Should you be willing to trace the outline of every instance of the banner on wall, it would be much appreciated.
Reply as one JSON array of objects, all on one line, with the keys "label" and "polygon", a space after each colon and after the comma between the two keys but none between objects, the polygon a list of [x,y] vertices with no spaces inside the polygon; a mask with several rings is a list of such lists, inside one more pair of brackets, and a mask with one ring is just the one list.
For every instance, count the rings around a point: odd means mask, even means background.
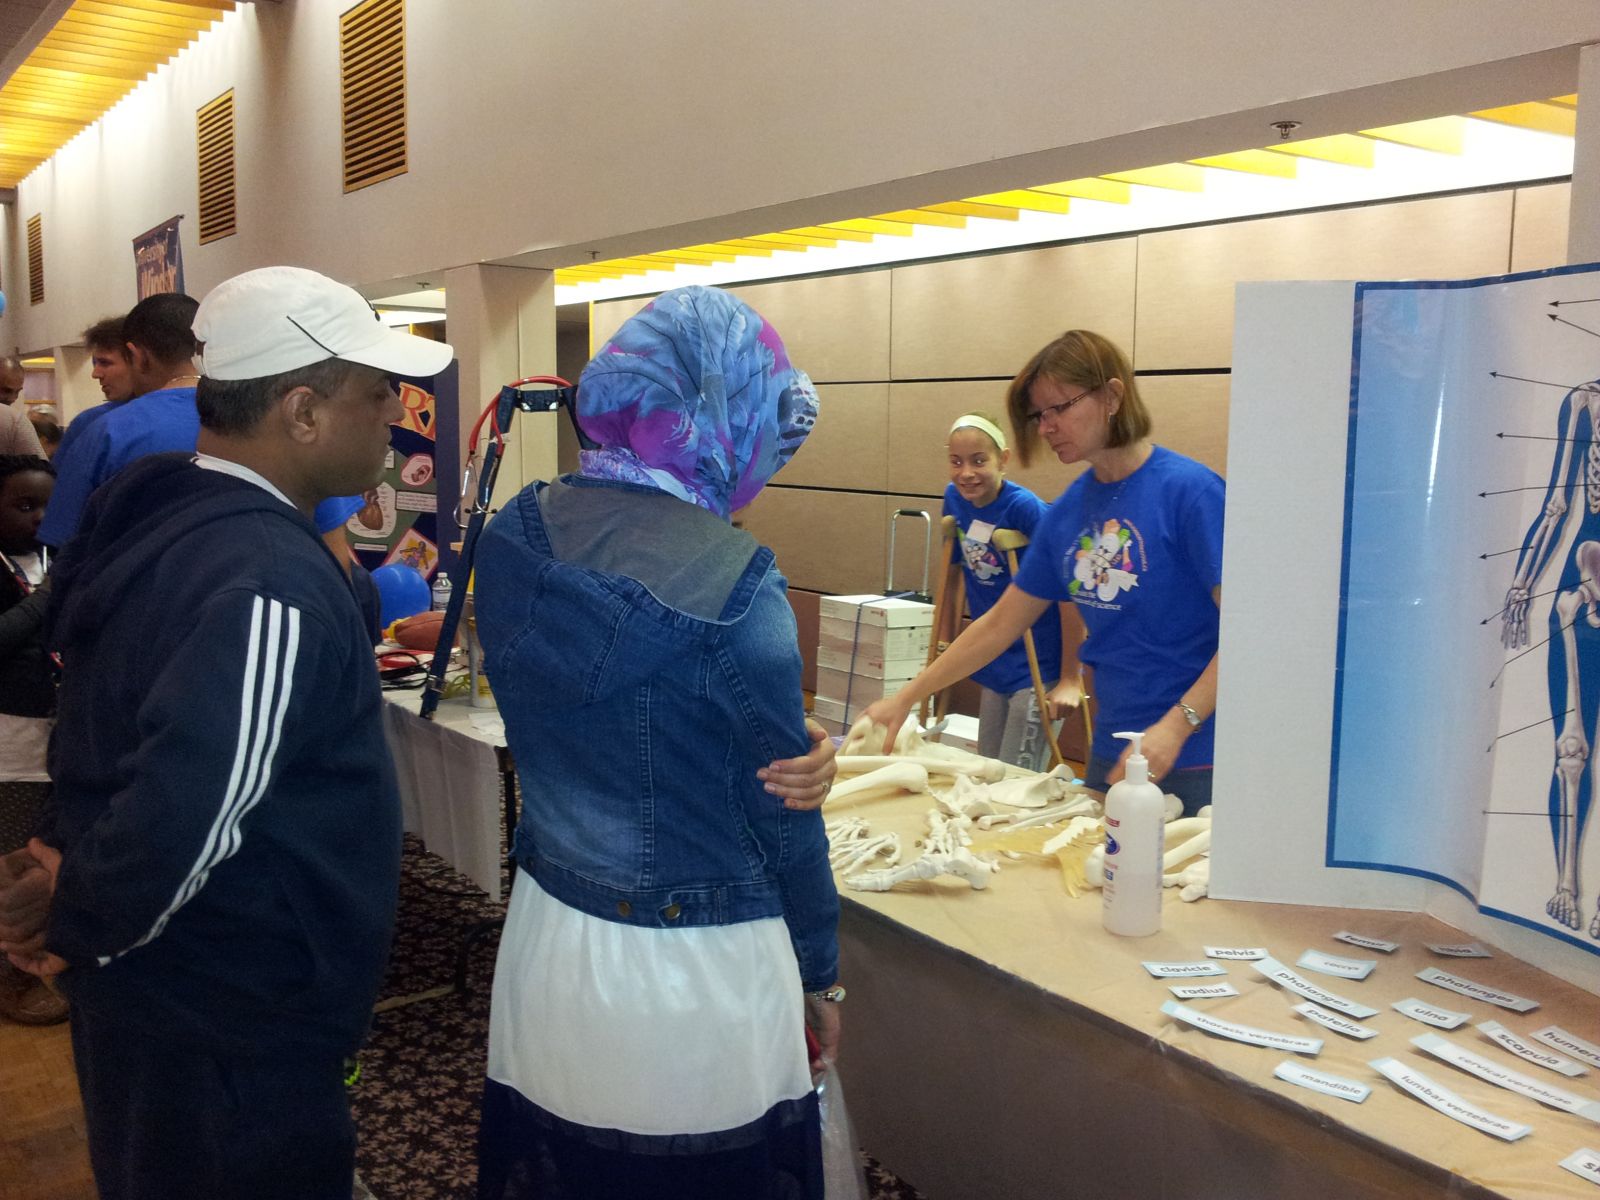
[{"label": "banner on wall", "polygon": [[182,215],[173,217],[133,239],[133,245],[136,267],[137,298],[141,300],[157,294],[184,292],[184,284],[179,227]]},{"label": "banner on wall", "polygon": [[1452,283],[1357,284],[1327,854],[1328,865],[1389,870],[1431,878],[1461,891],[1483,911],[1600,954],[1600,823],[1595,820],[1600,732],[1600,268],[1576,268]]}]

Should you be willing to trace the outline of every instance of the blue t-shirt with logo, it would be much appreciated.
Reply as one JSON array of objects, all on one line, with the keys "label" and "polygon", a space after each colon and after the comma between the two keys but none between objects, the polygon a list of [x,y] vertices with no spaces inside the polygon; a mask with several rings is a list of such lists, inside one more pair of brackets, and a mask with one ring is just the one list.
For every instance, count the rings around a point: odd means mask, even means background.
[{"label": "blue t-shirt with logo", "polygon": [[[1079,657],[1094,670],[1094,689],[1099,705],[1092,752],[1114,760],[1123,749],[1114,732],[1149,728],[1177,703],[1217,653],[1219,613],[1211,594],[1221,581],[1225,484],[1215,471],[1158,445],[1143,465],[1126,479],[1104,484],[1086,470],[1047,511],[1019,573],[1017,584],[1034,597],[1075,602],[1089,632]],[[1213,761],[1214,723],[1209,719],[1189,737],[1174,766],[1180,768],[1210,765]]]},{"label": "blue t-shirt with logo", "polygon": [[[1012,581],[1005,554],[993,548],[983,526],[1020,531],[1031,539],[1047,507],[1033,492],[1012,482],[1003,480],[1000,491],[992,503],[978,508],[962,498],[953,484],[946,486],[942,513],[955,518],[958,534],[957,544],[966,578],[967,605],[974,620],[988,611]],[[1019,640],[971,677],[979,684],[1003,695],[1031,688],[1032,679],[1023,642]],[[1061,614],[1053,607],[1034,624],[1033,635],[1042,678],[1047,688],[1055,686],[1061,672]],[[1032,544],[1019,552],[1019,566],[1025,567],[1033,552]]]}]

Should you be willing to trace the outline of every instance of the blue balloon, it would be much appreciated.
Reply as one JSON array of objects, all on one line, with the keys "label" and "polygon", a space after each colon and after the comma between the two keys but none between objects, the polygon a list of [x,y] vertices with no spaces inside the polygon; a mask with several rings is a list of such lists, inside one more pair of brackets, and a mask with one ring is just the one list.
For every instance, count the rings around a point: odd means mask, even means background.
[{"label": "blue balloon", "polygon": [[7,305],[6,297],[4,292],[0,290],[0,316],[3,316]]},{"label": "blue balloon", "polygon": [[385,628],[395,621],[426,611],[431,607],[431,591],[426,579],[418,570],[405,564],[391,563],[378,568],[370,574],[380,597],[380,623]]}]

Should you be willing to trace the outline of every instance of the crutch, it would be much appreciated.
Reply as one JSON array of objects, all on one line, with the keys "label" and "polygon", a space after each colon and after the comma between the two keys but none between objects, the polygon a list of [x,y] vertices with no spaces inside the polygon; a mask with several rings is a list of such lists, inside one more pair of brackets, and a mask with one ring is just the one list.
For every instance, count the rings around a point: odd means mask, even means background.
[{"label": "crutch", "polygon": [[[934,614],[927,661],[930,665],[954,639],[965,602],[965,575],[953,546],[959,535],[954,516],[945,515],[941,520],[941,560],[945,567],[935,580]],[[934,723],[942,721],[947,713],[949,688],[923,698],[919,707],[919,720],[925,728],[929,726],[929,705],[933,704]],[[948,622],[949,634],[945,633]]]},{"label": "crutch", "polygon": [[[1031,625],[1022,634],[1042,726],[1053,755],[1052,767],[1065,762],[1055,734],[1047,703],[1047,692],[1042,677]],[[996,529],[991,537],[991,545],[1005,554],[1011,578],[1015,580],[1019,570],[1018,552],[1030,542],[1027,535],[1017,530]],[[1086,735],[1091,743],[1090,722],[1086,696],[1079,704],[1084,716]]]}]

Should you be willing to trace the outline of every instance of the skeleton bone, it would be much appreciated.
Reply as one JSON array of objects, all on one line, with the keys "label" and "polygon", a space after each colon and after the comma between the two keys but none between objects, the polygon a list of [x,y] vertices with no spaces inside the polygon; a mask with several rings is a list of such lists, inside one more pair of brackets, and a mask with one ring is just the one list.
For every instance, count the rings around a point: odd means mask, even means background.
[{"label": "skeleton bone", "polygon": [[829,803],[834,803],[867,793],[894,790],[917,792],[926,791],[928,784],[928,771],[916,762],[891,762],[890,764],[835,785],[828,794]]},{"label": "skeleton bone", "polygon": [[1177,884],[1180,888],[1180,900],[1187,902],[1194,902],[1209,895],[1209,878],[1210,858],[1201,859],[1187,867],[1179,873]]},{"label": "skeleton bone", "polygon": [[1042,809],[1019,813],[996,814],[979,817],[976,822],[979,829],[987,830],[1003,824],[1012,830],[1047,824],[1070,817],[1085,816],[1099,817],[1103,810],[1101,803],[1090,793],[1085,792],[1076,794],[1071,800]]},{"label": "skeleton bone", "polygon": [[[1004,764],[954,747],[927,741],[914,721],[908,720],[903,724],[889,753],[897,757],[930,758],[953,764],[957,770],[987,777],[997,778],[1005,774]],[[837,761],[864,755],[879,755],[885,753],[885,726],[873,724],[868,717],[862,717],[852,726],[839,751]],[[999,770],[999,776],[990,774],[996,766]]]},{"label": "skeleton bone", "polygon": [[854,890],[880,892],[889,890],[900,882],[917,879],[930,879],[947,874],[954,875],[967,881],[974,890],[983,890],[988,886],[989,876],[998,870],[998,865],[980,859],[964,846],[950,851],[930,851],[917,860],[901,866],[864,872],[844,879],[846,886]]},{"label": "skeleton bone", "polygon": [[840,848],[844,852],[835,857],[836,852],[830,853],[830,860],[835,869],[844,875],[849,875],[874,858],[881,856],[887,860],[885,865],[891,867],[899,863],[901,856],[901,840],[897,833],[891,832],[886,834],[865,838]]},{"label": "skeleton bone", "polygon": [[835,759],[838,775],[855,774],[899,763],[915,763],[930,773],[956,778],[966,775],[988,782],[1005,777],[1005,765],[995,760],[979,759],[967,764],[919,753],[914,755],[861,755],[847,756],[842,753]]}]

